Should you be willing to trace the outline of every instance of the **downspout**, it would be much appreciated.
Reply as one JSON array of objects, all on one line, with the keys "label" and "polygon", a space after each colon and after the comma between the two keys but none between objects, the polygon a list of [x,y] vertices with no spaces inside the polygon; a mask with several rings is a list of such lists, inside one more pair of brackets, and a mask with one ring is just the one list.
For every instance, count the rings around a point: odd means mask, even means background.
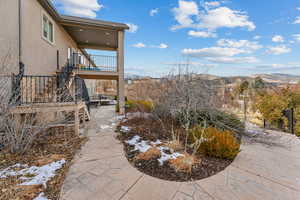
[{"label": "downspout", "polygon": [[19,35],[18,39],[19,41],[18,40],[19,44],[19,63],[22,63],[22,18],[21,1],[23,0],[18,0],[18,16],[19,14],[18,23],[19,32],[18,36]]}]

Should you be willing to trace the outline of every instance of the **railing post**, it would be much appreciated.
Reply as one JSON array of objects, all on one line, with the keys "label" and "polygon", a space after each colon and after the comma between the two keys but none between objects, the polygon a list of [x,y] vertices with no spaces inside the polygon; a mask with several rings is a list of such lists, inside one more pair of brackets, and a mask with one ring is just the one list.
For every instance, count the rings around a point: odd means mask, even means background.
[{"label": "railing post", "polygon": [[90,70],[91,66],[91,56],[89,54],[89,58],[88,62],[89,60],[89,66],[88,67]]},{"label": "railing post", "polygon": [[59,50],[57,50],[57,69],[58,71],[60,67],[59,64]]}]

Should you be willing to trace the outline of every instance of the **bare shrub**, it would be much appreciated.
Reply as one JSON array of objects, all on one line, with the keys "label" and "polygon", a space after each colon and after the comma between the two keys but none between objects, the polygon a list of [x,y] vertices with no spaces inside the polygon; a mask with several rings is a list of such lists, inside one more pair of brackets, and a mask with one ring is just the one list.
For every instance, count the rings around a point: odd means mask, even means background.
[{"label": "bare shrub", "polygon": [[[194,73],[190,72],[188,65],[184,72],[180,67],[177,73],[171,73],[164,79],[160,86],[160,95],[156,98],[154,111],[154,115],[158,120],[162,121],[162,127],[163,125],[163,119],[176,120],[171,123],[179,123],[181,127],[185,130],[185,139],[184,146],[186,151],[187,147],[188,139],[188,134],[189,130],[193,127],[197,117],[194,113],[200,110],[217,107],[218,101],[215,89],[204,80],[195,78]],[[172,133],[174,138],[179,137]]]},{"label": "bare shrub", "polygon": [[[46,134],[47,130],[57,124],[65,124],[70,122],[74,117],[68,113],[58,112],[44,113],[46,112],[38,112],[32,108],[33,105],[27,104],[26,107],[33,109],[25,112],[19,106],[19,102],[21,94],[20,87],[13,88],[12,86],[14,81],[18,85],[18,76],[13,76],[13,74],[9,74],[9,68],[14,67],[9,61],[10,56],[9,53],[1,63],[0,68],[1,73],[0,78],[0,134],[2,141],[0,139],[0,148],[4,146],[9,149],[11,153],[22,154],[26,152],[31,146],[37,137],[41,135]],[[57,91],[60,90],[56,88],[57,98],[61,100],[65,99],[64,103],[65,102],[69,102],[70,98],[69,90],[65,90]]]}]

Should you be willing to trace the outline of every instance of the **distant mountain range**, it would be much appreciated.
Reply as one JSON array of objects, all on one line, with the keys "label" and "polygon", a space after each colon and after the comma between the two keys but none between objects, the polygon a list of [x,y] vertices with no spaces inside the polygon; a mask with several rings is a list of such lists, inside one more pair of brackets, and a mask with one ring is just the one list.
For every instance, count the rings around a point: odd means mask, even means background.
[{"label": "distant mountain range", "polygon": [[146,77],[144,76],[137,75],[135,74],[131,74],[125,73],[125,80],[131,80],[142,79]]},{"label": "distant mountain range", "polygon": [[[252,80],[256,77],[261,77],[265,82],[281,84],[287,83],[294,84],[300,81],[300,75],[296,75],[277,73],[274,73],[270,74],[256,74],[249,76],[232,76],[224,77],[208,74],[193,74],[194,77],[199,79],[214,80],[219,79],[223,80],[227,82],[235,82],[241,80]],[[148,78],[152,78],[150,77],[143,76],[132,74],[125,74],[125,79],[128,80],[134,80]]]},{"label": "distant mountain range", "polygon": [[250,77],[261,77],[264,81],[268,82],[277,83],[296,83],[300,81],[300,75],[283,74],[279,73],[274,73],[270,74],[257,74]]}]

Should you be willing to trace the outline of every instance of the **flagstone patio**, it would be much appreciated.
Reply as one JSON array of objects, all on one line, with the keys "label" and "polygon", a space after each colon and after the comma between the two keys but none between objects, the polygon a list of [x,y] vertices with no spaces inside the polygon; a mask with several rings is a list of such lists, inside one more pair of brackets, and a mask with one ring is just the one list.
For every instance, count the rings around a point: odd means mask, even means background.
[{"label": "flagstone patio", "polygon": [[241,151],[232,164],[219,174],[199,181],[184,183],[171,182],[151,177],[140,172],[130,165],[123,153],[123,145],[115,138],[116,134],[114,132],[118,119],[114,111],[114,106],[109,106],[92,110],[92,120],[88,125],[87,133],[89,140],[77,156],[68,174],[62,189],[61,199],[66,200],[203,200],[295,200],[300,199],[300,140],[294,136],[273,131],[267,132],[279,137],[272,138],[274,145],[270,146],[245,139],[241,147]]}]

